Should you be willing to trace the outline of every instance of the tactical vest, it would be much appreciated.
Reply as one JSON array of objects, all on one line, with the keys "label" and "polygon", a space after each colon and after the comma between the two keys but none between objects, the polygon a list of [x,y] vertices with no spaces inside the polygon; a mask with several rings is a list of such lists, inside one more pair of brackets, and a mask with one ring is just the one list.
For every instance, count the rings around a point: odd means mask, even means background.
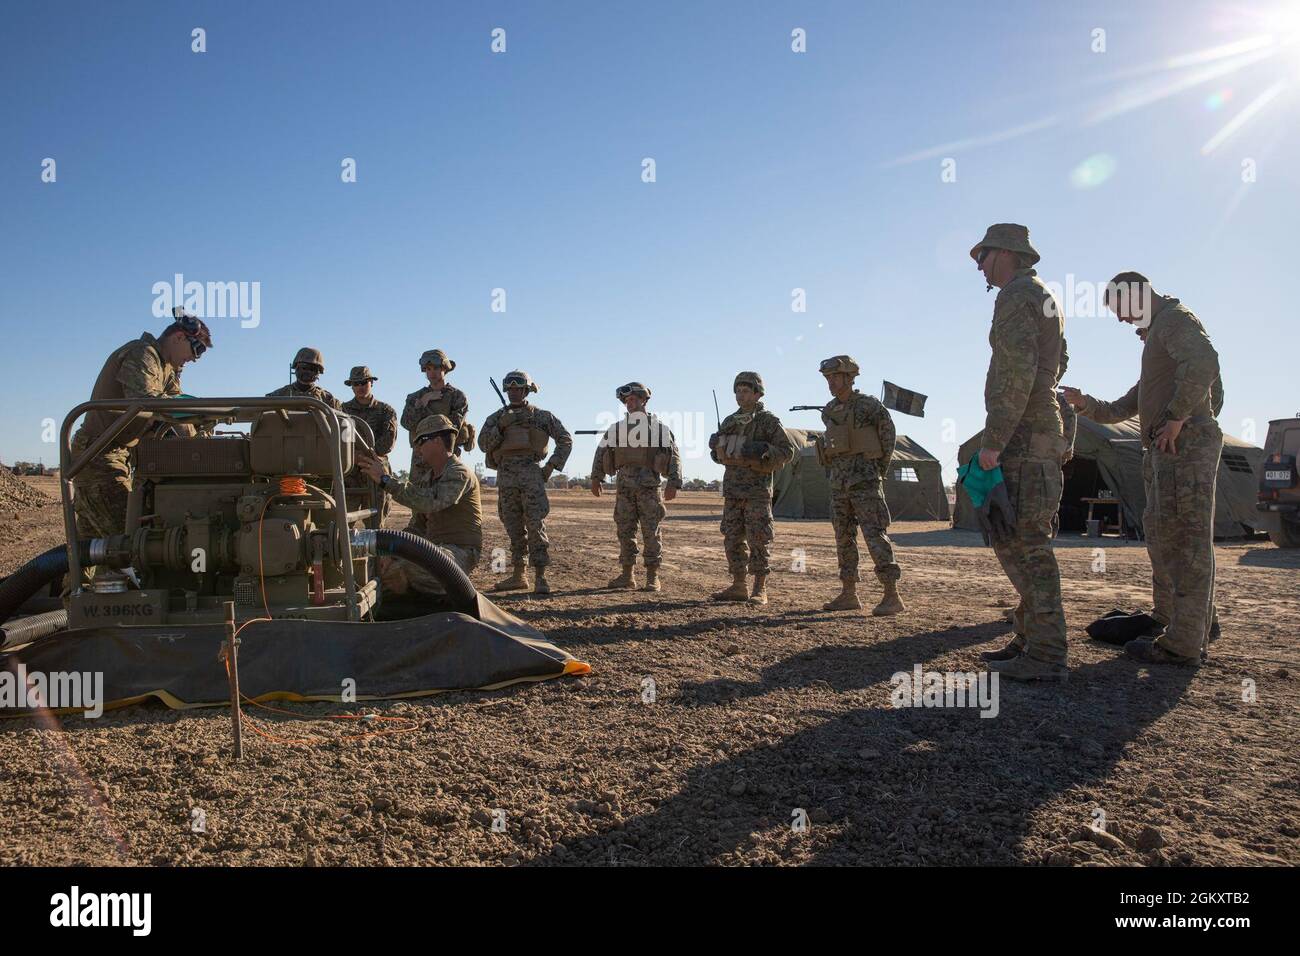
[{"label": "tactical vest", "polygon": [[[126,397],[117,377],[127,356],[140,348],[149,348],[157,354],[159,363],[164,367],[164,390],[166,394],[179,394],[179,385],[174,373],[167,369],[158,350],[157,342],[150,337],[132,340],[119,347],[107,360],[92,389],[91,400],[122,399]],[[103,433],[119,415],[115,412],[96,411],[88,412],[81,429],[93,439]],[[134,445],[153,423],[146,421],[132,424],[120,433],[113,445],[120,447]]]},{"label": "tactical vest", "polygon": [[[441,415],[446,417],[454,423],[455,419],[452,410],[453,390],[451,386],[445,386],[440,391],[439,396],[428,403],[420,414],[420,419],[436,415]],[[466,420],[460,423],[455,445],[457,450],[474,447],[476,433],[474,426]],[[408,437],[412,448],[416,437],[415,432],[411,431]]]},{"label": "tactical vest", "polygon": [[752,440],[758,413],[755,411],[748,422],[741,424],[739,432],[719,432],[714,452],[719,463],[725,466],[738,466],[747,468],[762,474],[769,474],[778,469],[780,463],[774,456],[768,459],[744,457],[741,453],[741,449],[746,442]]},{"label": "tactical vest", "polygon": [[[659,476],[666,474],[669,463],[669,449],[650,441],[647,433],[658,433],[662,427],[658,420],[647,417],[643,420],[631,425],[626,418],[608,428],[603,439],[606,443],[602,453],[602,466],[606,474],[615,474],[624,467],[630,466],[649,469]],[[644,436],[645,440],[630,444],[626,443],[627,438],[638,435]],[[661,439],[663,434],[656,434],[656,440]]]},{"label": "tactical vest", "polygon": [[470,481],[464,496],[454,505],[437,512],[424,514],[424,534],[427,539],[436,544],[454,545],[481,551],[483,546],[482,513],[479,483],[476,477],[470,472]]},{"label": "tactical vest", "polygon": [[546,456],[550,436],[546,431],[532,424],[534,410],[530,408],[528,424],[520,423],[512,424],[503,430],[503,440],[493,451],[487,454],[488,467],[499,468],[504,459],[526,457],[536,462],[542,461]]},{"label": "tactical vest", "polygon": [[824,409],[822,415],[826,426],[821,446],[822,457],[827,462],[849,455],[860,455],[869,460],[877,460],[883,457],[883,449],[876,426],[870,424],[861,426],[854,424],[854,407],[851,401],[846,407],[838,412],[839,420],[828,410]]}]

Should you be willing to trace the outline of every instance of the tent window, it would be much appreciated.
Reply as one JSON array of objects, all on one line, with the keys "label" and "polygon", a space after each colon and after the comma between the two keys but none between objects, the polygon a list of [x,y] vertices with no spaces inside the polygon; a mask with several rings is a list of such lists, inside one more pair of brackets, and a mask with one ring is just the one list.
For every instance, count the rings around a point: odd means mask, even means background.
[{"label": "tent window", "polygon": [[894,480],[898,481],[913,482],[918,482],[919,480],[914,467],[907,466],[898,468],[894,470]]},{"label": "tent window", "polygon": [[1248,460],[1240,453],[1225,451],[1221,454],[1223,462],[1230,471],[1241,473],[1249,475],[1253,475],[1253,470]]}]

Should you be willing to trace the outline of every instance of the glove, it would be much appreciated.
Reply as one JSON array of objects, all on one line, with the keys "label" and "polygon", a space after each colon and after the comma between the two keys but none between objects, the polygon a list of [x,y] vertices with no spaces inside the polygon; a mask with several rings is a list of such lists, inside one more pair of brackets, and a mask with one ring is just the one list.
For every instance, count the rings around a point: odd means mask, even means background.
[{"label": "glove", "polygon": [[714,432],[716,433],[711,434],[708,441],[708,447],[712,450],[716,449],[720,440],[720,433]]},{"label": "glove", "polygon": [[751,440],[747,440],[741,446],[741,457],[749,459],[761,459],[767,456],[770,450],[769,443]]},{"label": "glove", "polygon": [[991,546],[993,539],[1010,537],[1014,533],[1016,524],[1016,514],[1008,494],[1005,481],[999,481],[989,491],[982,505],[977,511],[977,517],[985,543]]}]

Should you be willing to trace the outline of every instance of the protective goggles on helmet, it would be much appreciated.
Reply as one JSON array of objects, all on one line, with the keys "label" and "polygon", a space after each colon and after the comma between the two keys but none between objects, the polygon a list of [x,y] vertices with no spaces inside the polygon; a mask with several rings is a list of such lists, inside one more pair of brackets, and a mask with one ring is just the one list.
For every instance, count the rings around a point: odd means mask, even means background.
[{"label": "protective goggles on helmet", "polygon": [[644,395],[645,393],[643,389],[630,385],[623,385],[616,388],[616,398],[621,401],[632,395]]},{"label": "protective goggles on helmet", "polygon": [[841,360],[837,358],[830,358],[822,361],[819,367],[819,371],[824,374],[841,371]]},{"label": "protective goggles on helmet", "polygon": [[502,381],[502,388],[508,388],[517,387],[527,389],[529,383],[521,376],[505,376]]},{"label": "protective goggles on helmet", "polygon": [[173,308],[173,317],[176,324],[187,338],[194,358],[197,359],[212,346],[209,330],[203,321],[186,313],[181,308]]}]

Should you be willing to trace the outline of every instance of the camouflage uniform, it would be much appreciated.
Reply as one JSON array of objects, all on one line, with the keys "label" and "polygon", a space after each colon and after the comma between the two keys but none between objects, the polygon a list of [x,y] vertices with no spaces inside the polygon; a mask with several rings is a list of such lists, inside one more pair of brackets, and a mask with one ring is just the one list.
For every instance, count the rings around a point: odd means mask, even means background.
[{"label": "camouflage uniform", "polygon": [[343,411],[343,405],[328,391],[315,384],[303,385],[296,381],[268,393],[265,397],[299,397],[314,398],[329,406],[337,411]]},{"label": "camouflage uniform", "polygon": [[880,459],[867,458],[863,453],[833,457],[828,463],[832,523],[835,532],[838,562],[841,580],[860,581],[857,537],[859,525],[880,583],[899,581],[901,574],[887,532],[891,519],[884,493],[884,481],[888,474],[896,442],[896,430],[889,412],[879,400],[855,391],[847,404],[833,398],[821,412],[824,425],[849,424],[857,428],[874,427],[878,435],[882,451]]},{"label": "camouflage uniform", "polygon": [[[468,400],[464,392],[448,384],[439,390],[427,385],[407,396],[400,421],[403,428],[411,432],[410,439],[414,440],[414,430],[421,420],[432,415],[443,415],[450,419],[458,429],[462,428],[469,411]],[[428,468],[417,454],[413,452],[410,469],[412,479],[418,481],[427,480],[429,473]],[[424,406],[418,404],[426,396],[433,396]]]},{"label": "camouflage uniform", "polygon": [[[410,508],[412,512],[406,531],[424,538],[446,550],[467,574],[477,566],[482,550],[482,511],[478,478],[457,456],[449,459],[441,475],[427,483],[389,479],[384,486],[393,500]],[[403,559],[396,559],[414,591],[426,594],[444,594],[443,585],[424,568]]]},{"label": "camouflage uniform", "polygon": [[[1217,354],[1198,318],[1175,298],[1160,298],[1153,303],[1154,316],[1145,336],[1140,380],[1124,397],[1110,403],[1087,396],[1082,414],[1102,424],[1123,421],[1137,415],[1144,450],[1143,473],[1146,498],[1143,526],[1152,569],[1155,617],[1168,626],[1156,645],[1181,658],[1199,658],[1215,617],[1214,599],[1215,569],[1213,543],[1214,501],[1223,434],[1215,418],[1224,400]],[[1172,454],[1155,448],[1154,435],[1166,421],[1186,418]]]},{"label": "camouflage uniform", "polygon": [[374,448],[377,455],[386,462],[395,442],[397,426],[397,414],[393,407],[377,399],[372,396],[368,403],[364,403],[356,398],[342,404],[342,410],[356,418],[363,420],[370,428],[374,437]]},{"label": "camouflage uniform", "polygon": [[[620,549],[619,563],[626,567],[634,564],[639,553],[635,534],[639,523],[644,544],[644,564],[646,568],[656,568],[661,564],[662,548],[660,525],[666,513],[661,486],[661,475],[651,467],[633,463],[623,465],[614,471],[616,494],[614,518]],[[636,413],[641,417],[635,420],[629,415],[608,429],[597,447],[591,471],[592,477],[599,481],[606,473],[606,452],[621,443],[633,447],[663,448],[667,458],[667,485],[678,490],[682,487],[680,454],[672,432],[653,415]],[[645,445],[637,435],[645,431]]]},{"label": "camouflage uniform", "polygon": [[[770,569],[770,549],[774,536],[772,505],[773,485],[772,472],[793,459],[795,450],[779,419],[759,401],[751,412],[736,411],[723,419],[718,436],[742,436],[745,440],[769,445],[763,457],[773,462],[772,470],[764,472],[739,464],[725,464],[723,483],[724,508],[721,525],[729,571],[735,576],[746,572],[767,576]],[[713,461],[719,461],[717,449],[712,450]]]},{"label": "camouflage uniform", "polygon": [[[118,438],[118,444],[111,446],[79,472],[73,480],[77,531],[81,537],[103,537],[124,533],[128,496],[132,488],[130,449],[141,436],[141,428],[130,427]],[[115,350],[103,367],[92,391],[91,399],[132,398],[155,398],[181,394],[180,372],[163,360],[157,339],[148,332]],[[105,431],[116,417],[115,413],[91,411],[74,435],[71,444],[73,458],[78,457]]]},{"label": "camouflage uniform", "polygon": [[[542,466],[535,455],[512,455],[496,462],[498,501],[498,514],[509,536],[513,563],[517,569],[525,566],[525,558],[535,568],[544,568],[549,562],[549,543],[544,524],[549,508]],[[562,471],[572,449],[572,437],[556,416],[525,401],[521,406],[502,407],[487,418],[478,437],[479,449],[485,453],[493,453],[502,444],[506,427],[511,424],[529,424],[554,440],[555,448],[546,464],[554,471]]]},{"label": "camouflage uniform", "polygon": [[1023,233],[1023,245],[1014,237],[1001,246],[994,239],[1005,226],[993,226],[980,247],[1007,248],[1020,254],[1023,265],[997,295],[989,338],[992,354],[985,387],[986,421],[980,446],[999,453],[1006,489],[1017,516],[1012,534],[993,534],[992,544],[1001,565],[1018,593],[1023,610],[1024,654],[1031,660],[1065,666],[1067,659],[1066,626],[1061,596],[1060,571],[1051,544],[1053,520],[1058,511],[1063,489],[1062,460],[1065,450],[1064,426],[1056,394],[1063,349],[1063,311],[1031,266],[1037,259],[1023,227],[1011,227]]}]

